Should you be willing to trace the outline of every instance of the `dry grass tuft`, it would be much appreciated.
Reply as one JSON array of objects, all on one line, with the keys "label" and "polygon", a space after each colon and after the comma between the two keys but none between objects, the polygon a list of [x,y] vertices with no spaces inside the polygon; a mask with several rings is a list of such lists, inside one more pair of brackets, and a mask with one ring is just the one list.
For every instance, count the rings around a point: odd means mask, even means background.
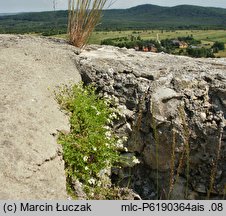
[{"label": "dry grass tuft", "polygon": [[182,121],[183,130],[184,140],[183,150],[182,151],[179,158],[179,162],[178,166],[176,170],[176,176],[174,176],[175,170],[175,163],[176,157],[175,153],[176,145],[176,136],[175,131],[173,128],[173,133],[172,148],[170,166],[170,179],[169,186],[168,199],[170,199],[170,198],[175,186],[179,179],[183,166],[187,165],[186,166],[186,182],[185,197],[188,197],[189,182],[190,164],[190,149],[189,142],[190,132],[186,118],[186,114],[183,107],[179,107],[178,111],[179,113],[179,115]]},{"label": "dry grass tuft", "polygon": [[69,40],[71,44],[77,47],[82,48],[86,45],[95,27],[98,23],[101,17],[102,11],[108,0],[68,0],[68,32]]}]

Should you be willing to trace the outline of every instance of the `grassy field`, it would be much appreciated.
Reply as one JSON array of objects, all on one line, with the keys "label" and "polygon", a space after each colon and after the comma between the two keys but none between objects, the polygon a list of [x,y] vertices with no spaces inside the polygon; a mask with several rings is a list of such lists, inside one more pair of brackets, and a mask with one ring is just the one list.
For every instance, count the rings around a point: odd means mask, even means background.
[{"label": "grassy field", "polygon": [[180,30],[176,31],[154,30],[145,30],[143,31],[119,31],[99,32],[94,32],[90,40],[90,43],[99,44],[100,44],[101,40],[109,38],[123,37],[126,36],[135,35],[139,36],[143,39],[156,39],[158,34],[160,40],[162,39],[171,38],[175,38],[181,36],[188,36],[193,35],[194,38],[198,40],[208,41],[209,42],[213,42],[217,41],[226,43],[226,30]]},{"label": "grassy field", "polygon": [[[176,31],[156,30],[146,30],[142,31],[119,31],[99,32],[94,32],[89,42],[91,44],[100,44],[103,39],[112,38],[122,37],[134,35],[136,36],[140,35],[141,39],[157,39],[157,34],[159,38],[159,40],[169,38],[176,38],[182,36],[188,36],[193,35],[194,38],[201,41],[204,44],[208,44],[211,46],[214,42],[218,41],[220,42],[224,42],[226,47],[226,30],[180,30]],[[226,57],[226,49],[225,51],[221,51],[215,55],[219,57]]]},{"label": "grassy field", "polygon": [[[89,41],[89,44],[100,44],[102,40],[110,38],[124,37],[134,35],[134,36],[138,36],[138,35],[143,39],[152,39],[156,40],[158,34],[159,40],[169,38],[176,38],[182,36],[190,36],[192,35],[195,39],[200,40],[201,40],[203,44],[209,44],[210,47],[214,42],[218,41],[226,44],[226,30],[179,30],[175,31],[157,30],[143,30],[141,31],[99,31],[93,32],[93,33]],[[226,50],[224,51],[220,51],[216,56],[222,57],[226,57]],[[64,38],[67,36],[63,35],[59,35],[58,37]]]}]

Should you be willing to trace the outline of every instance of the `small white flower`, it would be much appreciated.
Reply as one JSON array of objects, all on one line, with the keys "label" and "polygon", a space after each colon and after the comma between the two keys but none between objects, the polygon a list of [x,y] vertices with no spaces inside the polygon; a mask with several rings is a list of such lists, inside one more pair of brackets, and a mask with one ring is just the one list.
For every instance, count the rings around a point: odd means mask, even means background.
[{"label": "small white flower", "polygon": [[118,146],[119,145],[123,144],[123,140],[122,139],[118,139],[117,142]]},{"label": "small white flower", "polygon": [[125,146],[124,148],[124,151],[127,152],[128,152],[128,150]]},{"label": "small white flower", "polygon": [[135,164],[139,164],[140,162],[134,155],[132,163],[133,162]]},{"label": "small white flower", "polygon": [[108,130],[112,129],[108,126],[103,126],[104,129]]},{"label": "small white flower", "polygon": [[123,148],[123,140],[122,139],[118,139],[116,143],[116,147],[119,148]]},{"label": "small white flower", "polygon": [[116,119],[117,117],[116,113],[112,113],[111,115],[110,113],[110,118],[112,119]]},{"label": "small white flower", "polygon": [[128,137],[127,136],[123,136],[122,139],[122,140],[126,142],[128,139]]},{"label": "small white flower", "polygon": [[88,156],[84,156],[83,159],[84,162],[87,162],[88,160]]},{"label": "small white flower", "polygon": [[94,149],[92,150],[97,151],[97,148],[95,147],[92,148]]},{"label": "small white flower", "polygon": [[89,169],[86,165],[85,170],[89,170]]},{"label": "small white flower", "polygon": [[110,124],[114,122],[110,119],[107,119],[107,123]]},{"label": "small white flower", "polygon": [[95,179],[92,178],[88,180],[88,182],[90,185],[94,185],[95,183]]},{"label": "small white flower", "polygon": [[107,139],[110,139],[111,137],[112,136],[110,131],[107,131],[106,133],[105,131],[105,135]]}]

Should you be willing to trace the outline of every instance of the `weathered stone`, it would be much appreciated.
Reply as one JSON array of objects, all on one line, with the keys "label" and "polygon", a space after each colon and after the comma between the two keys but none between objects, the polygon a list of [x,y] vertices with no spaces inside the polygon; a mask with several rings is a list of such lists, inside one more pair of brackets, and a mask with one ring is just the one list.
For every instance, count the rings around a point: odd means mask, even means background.
[{"label": "weathered stone", "polygon": [[60,146],[57,143],[56,136],[57,130],[69,130],[68,121],[67,117],[61,112],[52,92],[57,85],[80,81],[81,78],[74,64],[75,53],[76,49],[64,42],[40,37],[9,35],[0,35],[0,40],[4,41],[8,48],[4,47],[0,42],[0,145],[0,199],[24,200],[53,199],[67,199],[66,186],[66,178],[64,170],[64,162],[62,158]]},{"label": "weathered stone", "polygon": [[83,200],[87,199],[87,196],[85,192],[84,191],[83,184],[76,179],[74,179],[71,184],[74,190],[72,191],[74,192],[73,196],[75,196],[75,198],[79,200]]},{"label": "weathered stone", "polygon": [[[189,186],[194,184],[194,188],[189,188],[190,198],[199,198],[195,190],[201,193],[207,193],[213,163],[217,163],[216,158],[219,157],[216,178],[218,180],[226,176],[224,164],[226,163],[226,128],[225,124],[226,112],[226,64],[225,59],[194,59],[187,57],[151,53],[137,52],[130,50],[116,48],[108,46],[94,46],[96,50],[81,53],[78,60],[78,64],[82,75],[89,77],[89,82],[95,83],[100,91],[118,98],[119,106],[123,107],[122,114],[123,119],[126,120],[125,127],[121,126],[129,137],[125,145],[130,153],[135,153],[141,161],[140,165],[133,169],[134,175],[140,175],[144,178],[134,179],[131,187],[135,188],[143,197],[148,199],[153,191],[151,185],[148,189],[146,183],[155,182],[157,178],[165,188],[159,188],[161,194],[168,191],[169,183],[169,178],[167,177],[171,171],[172,160],[174,160],[174,173],[181,166],[180,176],[181,182],[186,181],[187,170],[186,166],[189,162]],[[217,181],[214,186],[216,195],[222,193],[223,182]],[[108,73],[109,69],[115,76],[111,76],[110,80],[105,79],[103,84],[98,82],[103,78],[103,73]],[[105,88],[114,82],[114,90]],[[180,191],[184,190],[183,184],[178,186]],[[101,65],[101,73],[97,73],[100,69],[100,62],[105,63]],[[128,130],[127,123],[131,124],[131,129]],[[178,198],[183,199],[183,195]]]},{"label": "weathered stone", "polygon": [[177,181],[173,186],[172,188],[172,192],[170,194],[170,199],[175,200],[181,200],[185,198],[186,186],[186,180],[184,179],[185,178],[179,177]]}]

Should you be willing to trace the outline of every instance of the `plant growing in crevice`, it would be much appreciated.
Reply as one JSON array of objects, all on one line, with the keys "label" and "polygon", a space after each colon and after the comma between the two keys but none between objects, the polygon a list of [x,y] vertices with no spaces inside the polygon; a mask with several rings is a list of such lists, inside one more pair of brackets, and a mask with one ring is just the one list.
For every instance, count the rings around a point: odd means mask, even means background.
[{"label": "plant growing in crevice", "polygon": [[[190,131],[188,127],[186,119],[186,115],[183,107],[181,105],[178,109],[179,115],[182,122],[182,126],[183,126],[182,130],[184,139],[184,143],[183,148],[180,154],[179,159],[177,170],[175,166],[176,157],[175,152],[177,140],[176,142],[176,133],[174,129],[174,127],[172,131],[173,135],[171,154],[170,169],[170,174],[169,191],[167,196],[169,200],[170,198],[175,186],[179,179],[180,174],[185,163],[186,161],[186,180],[185,197],[188,197],[189,182],[190,172],[190,148],[189,143]],[[176,174],[175,176],[175,172],[176,170]]]},{"label": "plant growing in crevice", "polygon": [[[190,147],[189,142],[190,132],[186,118],[186,115],[183,107],[181,105],[178,110],[179,111],[179,115],[182,122],[183,128],[182,128],[184,140],[184,144],[179,159],[179,163],[177,169],[175,178],[174,179],[175,159],[175,147],[176,142],[174,130],[173,133],[172,151],[171,156],[170,177],[170,185],[169,189],[168,198],[169,199],[176,183],[178,182],[180,173],[181,173],[183,166],[185,166],[186,184],[185,196],[187,199],[188,195],[189,184],[190,172]],[[216,178],[218,166],[218,163],[220,159],[220,157],[222,146],[223,128],[223,124],[221,123],[219,124],[218,133],[219,133],[218,138],[218,142],[217,146],[215,159],[212,162],[212,168],[210,172],[209,188],[207,192],[207,199],[210,199],[211,194],[214,190],[214,183]],[[225,193],[226,191],[224,187],[223,192],[223,200],[225,197]]]},{"label": "plant growing in crevice", "polygon": [[81,82],[80,84],[72,86],[63,86],[55,92],[56,98],[62,109],[66,111],[70,119],[70,133],[60,133],[59,135],[58,142],[63,146],[63,155],[65,162],[65,170],[69,185],[71,180],[72,179],[76,179],[84,185],[84,190],[89,198],[93,198],[93,195],[102,188],[106,189],[111,187],[110,174],[111,168],[118,160],[118,154],[116,145],[117,139],[108,126],[110,121],[113,121],[116,115],[116,109],[110,106],[110,101],[99,97],[96,93],[96,89],[91,85],[84,88]]}]

